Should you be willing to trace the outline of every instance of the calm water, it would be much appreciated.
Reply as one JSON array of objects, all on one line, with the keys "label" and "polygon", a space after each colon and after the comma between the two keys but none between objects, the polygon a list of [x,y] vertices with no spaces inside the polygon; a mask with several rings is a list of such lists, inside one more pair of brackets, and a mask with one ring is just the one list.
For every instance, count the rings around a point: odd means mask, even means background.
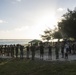
[{"label": "calm water", "polygon": [[0,45],[3,45],[8,44],[6,45],[15,44],[28,44],[29,41],[31,41],[31,39],[0,39]]}]

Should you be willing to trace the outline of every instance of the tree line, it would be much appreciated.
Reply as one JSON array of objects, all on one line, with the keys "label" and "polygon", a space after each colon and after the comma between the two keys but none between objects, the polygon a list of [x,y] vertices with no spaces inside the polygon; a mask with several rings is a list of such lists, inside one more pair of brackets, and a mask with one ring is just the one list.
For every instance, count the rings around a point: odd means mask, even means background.
[{"label": "tree line", "polygon": [[62,15],[62,18],[60,22],[58,22],[57,28],[56,26],[54,30],[50,29],[50,28],[45,30],[44,33],[44,35],[41,35],[42,39],[45,40],[49,41],[51,39],[71,39],[76,40],[76,8],[74,8],[74,10],[67,9],[67,12],[66,13]]}]

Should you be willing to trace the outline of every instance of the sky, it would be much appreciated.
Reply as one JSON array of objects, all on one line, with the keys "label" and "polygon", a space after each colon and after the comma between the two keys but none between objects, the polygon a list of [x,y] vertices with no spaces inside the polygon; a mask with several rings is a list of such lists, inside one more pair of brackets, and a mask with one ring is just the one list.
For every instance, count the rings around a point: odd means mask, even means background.
[{"label": "sky", "polygon": [[63,14],[67,12],[67,8],[71,9],[72,11],[76,6],[76,0],[0,0],[0,39],[39,39],[42,37],[39,35],[43,34],[43,31],[48,28],[49,28],[53,29],[57,23],[61,18]]}]

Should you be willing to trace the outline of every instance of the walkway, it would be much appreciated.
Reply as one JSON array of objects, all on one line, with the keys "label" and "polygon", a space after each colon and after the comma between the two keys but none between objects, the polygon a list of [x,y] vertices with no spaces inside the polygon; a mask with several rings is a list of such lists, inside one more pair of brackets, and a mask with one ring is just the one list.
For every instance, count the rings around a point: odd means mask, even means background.
[{"label": "walkway", "polygon": [[[52,60],[50,59],[48,59],[48,52],[47,49],[44,53],[44,57],[43,60],[48,61],[67,61],[76,60],[76,55],[69,54],[68,59],[62,58],[62,56],[60,52],[59,54],[59,59],[56,59],[55,52],[53,49],[52,54]],[[35,58],[41,59],[40,58],[40,56],[39,51],[36,51],[36,53]],[[0,58],[11,58],[11,56],[0,56]],[[24,55],[24,58],[26,58],[26,52]],[[31,58],[31,52],[29,57]],[[19,57],[19,56],[18,55],[18,57]]]}]

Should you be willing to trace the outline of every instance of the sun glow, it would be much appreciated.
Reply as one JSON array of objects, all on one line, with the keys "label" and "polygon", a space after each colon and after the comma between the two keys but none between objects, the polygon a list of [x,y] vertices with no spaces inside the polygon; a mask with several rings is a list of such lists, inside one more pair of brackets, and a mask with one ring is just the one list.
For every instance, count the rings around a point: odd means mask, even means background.
[{"label": "sun glow", "polygon": [[28,37],[35,38],[39,38],[40,40],[40,34],[43,34],[44,30],[48,28],[53,29],[55,28],[55,25],[57,25],[57,18],[56,18],[54,13],[50,14],[52,15],[48,14],[44,15],[39,18],[37,25],[32,26],[32,27],[29,32],[30,34],[30,36]]},{"label": "sun glow", "polygon": [[[8,38],[8,35],[11,40],[12,38],[15,39],[17,38],[22,39],[41,39],[41,36],[39,35],[42,35],[46,29],[51,28],[49,29],[54,29],[54,26],[57,25],[57,19],[55,15],[55,13],[46,13],[48,14],[39,15],[41,16],[37,17],[38,18],[34,20],[35,24],[30,26],[31,25],[27,25],[23,24],[24,25],[11,30],[5,31],[0,32],[1,36],[4,36],[5,37]],[[4,37],[2,37],[0,37],[2,38]],[[4,34],[5,34],[6,35],[4,35]],[[20,37],[20,35],[21,35],[21,36]]]},{"label": "sun glow", "polygon": [[54,26],[57,25],[57,19],[55,15],[55,13],[50,13],[52,14],[48,13],[46,14],[41,17],[40,16],[39,24],[37,25],[39,25],[43,28],[47,28],[48,27],[52,29],[54,29]]}]

